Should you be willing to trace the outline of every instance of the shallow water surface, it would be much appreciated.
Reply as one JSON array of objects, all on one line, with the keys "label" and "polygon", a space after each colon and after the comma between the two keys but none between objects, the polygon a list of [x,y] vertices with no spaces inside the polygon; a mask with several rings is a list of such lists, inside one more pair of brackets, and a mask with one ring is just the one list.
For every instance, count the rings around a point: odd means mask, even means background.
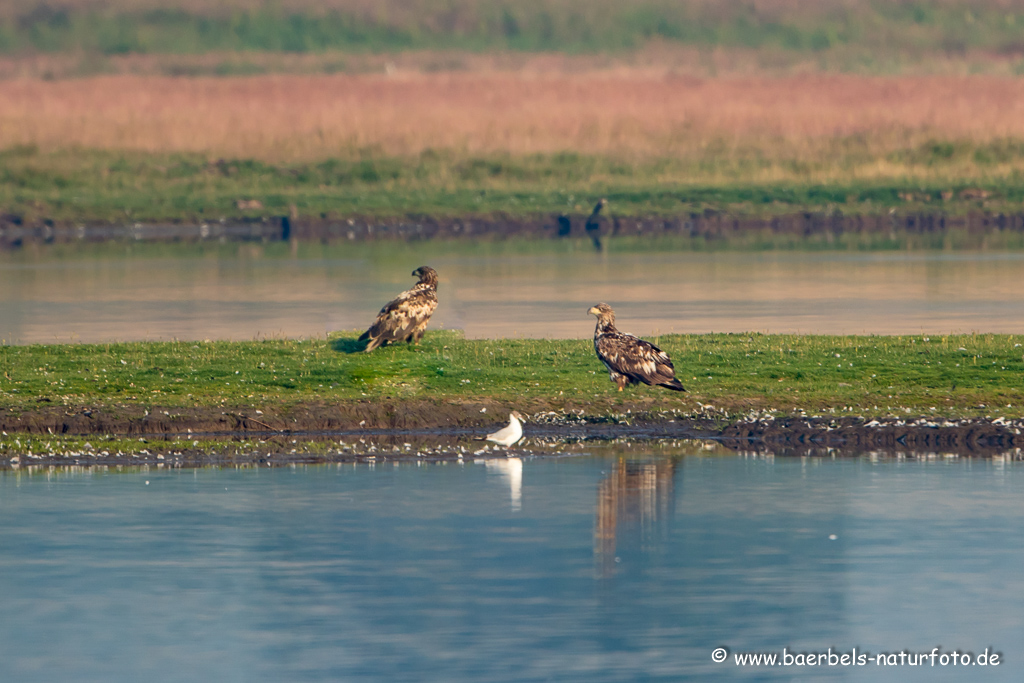
[{"label": "shallow water surface", "polygon": [[247,244],[176,246],[158,245],[108,246],[82,251],[37,250],[0,255],[0,337],[8,343],[94,342],[119,340],[226,339],[314,336],[338,330],[365,329],[385,302],[414,283],[410,271],[422,264],[434,265],[441,277],[434,327],[463,329],[470,338],[536,337],[583,338],[592,335],[593,321],[585,310],[602,300],[617,310],[620,328],[638,334],[763,331],[776,333],[907,334],[984,331],[1024,334],[1024,300],[1019,295],[1024,252],[765,252],[615,251],[601,253],[569,243],[511,243],[464,244],[460,243],[319,245]]},{"label": "shallow water surface", "polygon": [[[87,470],[0,474],[0,679],[15,681],[501,681],[790,680],[1020,680],[1024,667],[1016,646],[1024,636],[1024,554],[1024,478],[1018,464],[1005,460],[875,461],[867,457],[838,460],[700,455],[699,447],[682,445],[671,457],[622,458],[597,445],[591,457],[479,461],[443,465],[389,464],[169,471]],[[821,652],[842,651],[1000,651],[1004,663],[965,677],[963,668],[897,667],[740,668],[731,655],[744,652]],[[710,658],[719,646],[732,653],[723,665]]]}]

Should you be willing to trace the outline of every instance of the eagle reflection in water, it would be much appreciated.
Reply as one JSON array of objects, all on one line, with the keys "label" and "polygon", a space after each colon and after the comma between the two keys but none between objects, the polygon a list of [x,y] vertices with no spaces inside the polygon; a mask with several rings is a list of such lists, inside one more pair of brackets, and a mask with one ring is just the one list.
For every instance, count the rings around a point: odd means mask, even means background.
[{"label": "eagle reflection in water", "polygon": [[654,541],[663,539],[674,510],[674,478],[676,462],[670,459],[655,461],[643,461],[620,458],[615,461],[609,474],[599,485],[594,540],[595,567],[599,578],[612,577],[616,571],[618,542],[630,538],[637,538],[642,546]]}]

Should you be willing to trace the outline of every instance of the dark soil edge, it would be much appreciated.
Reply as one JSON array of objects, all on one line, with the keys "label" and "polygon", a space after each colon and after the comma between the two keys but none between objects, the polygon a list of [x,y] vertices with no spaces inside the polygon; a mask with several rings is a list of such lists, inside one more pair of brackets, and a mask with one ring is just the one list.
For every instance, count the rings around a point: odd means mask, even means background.
[{"label": "dark soil edge", "polygon": [[[72,455],[0,456],[0,469],[28,465],[147,465],[185,467],[216,465],[274,466],[300,463],[361,462],[382,460],[453,461],[472,456],[482,445],[472,440],[504,423],[503,408],[475,403],[440,403],[417,401],[398,404],[363,402],[333,406],[307,405],[258,412],[215,408],[170,409],[70,410],[54,406],[18,415],[0,409],[0,426],[6,434],[118,437],[173,441],[180,444],[173,449],[139,446],[139,453],[111,454],[98,447]],[[674,416],[664,413],[619,413],[614,416],[584,416],[581,411],[541,411],[531,414],[526,429],[528,449],[516,449],[515,454],[538,456],[562,454],[557,444],[599,441],[658,439],[710,439],[735,452],[784,456],[858,456],[866,453],[886,456],[937,457],[944,456],[1024,458],[1024,421],[920,418],[916,420],[802,417],[732,421],[713,416]],[[296,444],[321,444],[326,448],[296,448]]]},{"label": "dark soil edge", "polygon": [[355,241],[522,237],[544,239],[676,235],[722,240],[753,232],[802,237],[820,235],[909,233],[926,235],[955,229],[977,234],[992,231],[1024,232],[1024,213],[993,213],[978,211],[960,215],[931,212],[866,215],[847,215],[809,211],[771,217],[742,216],[710,211],[669,216],[614,216],[601,219],[597,230],[585,228],[586,216],[559,216],[551,213],[522,216],[494,214],[455,217],[416,215],[396,217],[353,216],[337,217],[328,216],[292,218],[285,216],[242,217],[207,222],[172,220],[160,223],[121,224],[33,221],[16,214],[0,214],[0,249],[16,249],[29,244],[110,242],[114,241],[195,242],[227,240],[240,241]]}]

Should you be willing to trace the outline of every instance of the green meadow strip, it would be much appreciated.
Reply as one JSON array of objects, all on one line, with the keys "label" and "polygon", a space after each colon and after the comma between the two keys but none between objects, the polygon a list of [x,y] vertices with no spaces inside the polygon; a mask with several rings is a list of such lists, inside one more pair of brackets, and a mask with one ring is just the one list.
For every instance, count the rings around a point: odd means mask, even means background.
[{"label": "green meadow strip", "polygon": [[[739,152],[702,158],[632,160],[570,153],[554,154],[467,156],[451,152],[428,152],[409,158],[383,156],[276,164],[250,159],[211,161],[199,154],[131,153],[78,150],[46,153],[31,145],[0,150],[0,212],[32,225],[49,219],[66,223],[195,222],[298,214],[302,218],[429,216],[440,218],[496,214],[513,216],[589,212],[597,197],[607,197],[611,216],[676,216],[712,210],[743,216],[765,217],[811,211],[851,215],[909,211],[955,215],[978,211],[1015,213],[1024,201],[1024,177],[1018,167],[1024,159],[1024,143],[1005,141],[998,144],[962,143],[946,156],[928,148],[889,153],[887,158],[857,157],[842,153],[812,162],[766,156],[751,160]],[[899,164],[898,176],[859,181],[852,170],[884,160]],[[782,178],[771,183],[760,180],[766,173]]]},{"label": "green meadow strip", "polygon": [[244,409],[300,410],[305,405],[339,405],[362,402],[484,402],[528,411],[571,410],[597,417],[621,413],[626,407],[696,414],[709,403],[733,420],[758,410],[772,414],[883,417],[929,416],[1010,418],[1024,416],[1024,336],[981,334],[921,337],[730,334],[665,335],[652,339],[670,354],[688,394],[640,386],[618,393],[594,353],[590,340],[465,340],[458,331],[429,332],[419,347],[398,345],[363,354],[356,333],[302,340],[275,339],[246,342],[151,342],[86,345],[0,346],[0,409],[12,416],[64,405],[70,415],[85,409],[132,407]]},{"label": "green meadow strip", "polygon": [[413,49],[510,50],[578,53],[618,51],[637,48],[651,41],[705,48],[742,48],[811,55],[852,52],[851,64],[904,60],[920,52],[948,53],[976,49],[1008,54],[1019,53],[1020,26],[1024,15],[1014,3],[993,1],[899,2],[756,3],[728,0],[711,3],[652,0],[624,3],[607,0],[539,0],[483,3],[470,0],[421,0],[417,2],[359,2],[207,3],[162,2],[157,10],[152,3],[26,0],[0,12],[0,54],[33,51],[45,53],[82,52],[110,55],[145,53],[193,54],[214,51],[248,51],[317,52],[330,49],[350,51],[396,51]]}]

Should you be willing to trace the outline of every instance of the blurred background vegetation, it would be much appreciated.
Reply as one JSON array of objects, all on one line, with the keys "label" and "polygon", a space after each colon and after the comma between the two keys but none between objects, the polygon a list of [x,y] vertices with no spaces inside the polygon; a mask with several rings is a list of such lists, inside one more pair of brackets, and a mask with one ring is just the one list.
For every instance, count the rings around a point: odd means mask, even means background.
[{"label": "blurred background vegetation", "polygon": [[75,53],[107,56],[130,54],[194,55],[215,52],[264,52],[315,53],[327,51],[392,53],[413,50],[453,50],[475,52],[499,50],[580,54],[629,52],[653,43],[709,49],[753,50],[775,55],[777,59],[816,57],[826,68],[887,71],[937,55],[958,57],[981,51],[998,59],[1015,59],[1014,67],[1024,71],[1024,3],[1019,0],[818,0],[807,2],[788,0],[515,0],[212,0],[7,0],[0,5],[0,55]]},{"label": "blurred background vegetation", "polygon": [[767,214],[814,210],[874,213],[905,209],[1019,211],[1024,174],[1024,129],[1019,78],[1024,74],[1024,0],[204,0],[2,0],[0,9],[0,208],[22,220],[185,220],[298,208],[301,213],[539,212],[567,210],[565,197],[615,197],[614,210],[637,215],[706,209]]}]

